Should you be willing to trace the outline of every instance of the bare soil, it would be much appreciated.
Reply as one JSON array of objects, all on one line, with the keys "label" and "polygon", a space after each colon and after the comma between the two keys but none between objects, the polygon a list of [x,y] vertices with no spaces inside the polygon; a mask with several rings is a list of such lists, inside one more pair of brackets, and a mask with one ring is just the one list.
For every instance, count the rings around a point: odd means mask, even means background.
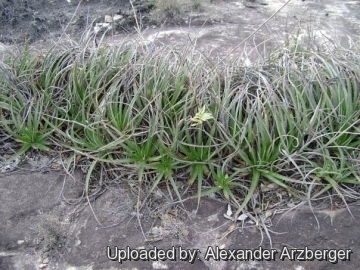
[{"label": "bare soil", "polygon": [[[356,204],[350,206],[351,215],[347,209],[325,208],[311,210],[305,206],[294,211],[279,211],[273,216],[268,226],[271,238],[256,224],[248,221],[234,223],[224,217],[228,207],[225,203],[208,198],[202,199],[197,212],[197,200],[186,200],[183,205],[175,205],[165,200],[157,207],[150,209],[143,208],[139,216],[134,210],[137,200],[127,185],[121,184],[105,187],[101,195],[91,202],[91,207],[82,196],[83,184],[81,172],[77,171],[71,177],[59,171],[42,173],[33,168],[25,166],[16,172],[0,176],[1,187],[0,210],[1,221],[0,228],[0,269],[8,270],[63,269],[186,269],[294,269],[358,269],[360,257],[359,227],[360,209]],[[154,260],[119,260],[115,255],[115,249],[125,250],[134,249],[176,251],[174,259]],[[326,258],[301,260],[301,258],[292,260],[286,254],[294,249],[316,251],[349,252],[349,260],[330,261]],[[264,260],[264,256],[249,260],[226,260],[227,256],[216,258],[213,254],[217,248],[222,250],[259,252],[261,250],[274,253],[273,260]],[[185,256],[181,257],[180,249],[197,253],[193,260]]]},{"label": "bare soil", "polygon": [[[224,202],[208,198],[203,199],[198,210],[196,200],[188,200],[182,205],[175,205],[162,197],[143,208],[140,214],[133,210],[138,201],[127,184],[121,183],[102,187],[101,192],[89,201],[83,198],[84,181],[82,173],[77,171],[71,176],[60,170],[37,168],[21,165],[15,172],[0,174],[0,219],[0,269],[194,269],[358,269],[360,258],[359,226],[360,210],[356,202],[347,209],[335,204],[311,209],[305,205],[294,210],[289,207],[259,214],[268,227],[270,235],[257,224],[250,221],[233,223],[224,217],[228,207]],[[211,57],[223,57],[229,54],[230,59],[242,59],[247,63],[251,63],[264,52],[269,52],[274,46],[281,45],[288,35],[293,34],[300,29],[313,28],[319,46],[328,42],[330,37],[345,44],[350,36],[355,41],[360,35],[360,2],[339,0],[326,1],[294,0],[246,42],[233,51],[236,45],[246,38],[287,1],[283,0],[262,1],[268,5],[247,6],[241,1],[209,1],[199,10],[191,10],[175,20],[158,21],[156,12],[142,1],[134,1],[140,24],[136,24],[129,0],[84,1],[48,0],[0,0],[0,52],[29,43],[34,49],[45,49],[55,43],[65,39],[80,40],[83,32],[105,22],[105,16],[121,15],[124,20],[110,23],[112,27],[102,42],[114,47],[127,37],[152,46],[174,46],[190,44]],[[171,250],[173,246],[178,252],[175,260],[125,261],[121,264],[108,258],[107,245],[114,252],[116,247],[120,249],[156,249]],[[266,251],[276,250],[275,259],[270,261],[258,259],[247,261],[218,259],[206,257],[210,247],[228,250],[258,250],[260,245]],[[351,250],[350,259],[331,263],[329,259],[281,260],[280,255],[285,248],[292,249],[329,250],[339,252]],[[196,253],[194,264],[180,257],[179,247]],[[309,38],[306,33],[299,31],[303,38]],[[141,34],[135,31],[140,26]]]},{"label": "bare soil", "polygon": [[[74,0],[69,3],[67,0],[0,0],[0,42],[8,44],[22,44],[26,42],[30,43],[63,37],[65,38],[64,33],[71,36],[75,40],[79,39],[82,33],[88,25],[94,24],[103,20],[105,15],[112,15],[130,10],[131,7],[128,0],[84,1]],[[129,30],[124,27],[124,31]]]},{"label": "bare soil", "polygon": [[[263,1],[235,0],[203,0],[203,5],[199,8],[187,8],[186,11],[175,16],[160,14],[153,7],[144,0],[134,0],[135,14],[128,0],[104,0],[100,1],[90,0],[73,0],[69,3],[65,0],[0,0],[0,52],[7,44],[20,45],[26,42],[31,44],[38,49],[45,49],[57,42],[68,39],[79,41],[87,28],[93,31],[96,26],[105,23],[105,16],[115,16],[120,15],[125,18],[116,22],[110,23],[106,36],[102,41],[110,45],[116,45],[129,38],[148,45],[163,46],[169,46],[192,45],[206,55],[215,58],[227,56],[229,60],[243,59],[248,64],[265,55],[275,47],[280,46],[290,36],[298,36],[303,39],[310,39],[315,40],[318,47],[329,44],[334,40],[344,45],[348,44],[349,38],[356,39],[360,36],[360,1],[333,0],[329,1],[317,0],[293,0],[283,9],[269,20],[268,19],[288,1],[284,0]],[[241,43],[247,38],[266,21],[267,21],[247,42]],[[103,30],[98,35],[99,41],[102,36]],[[313,36],[307,35],[310,29]],[[246,3],[251,2],[251,9]]]}]

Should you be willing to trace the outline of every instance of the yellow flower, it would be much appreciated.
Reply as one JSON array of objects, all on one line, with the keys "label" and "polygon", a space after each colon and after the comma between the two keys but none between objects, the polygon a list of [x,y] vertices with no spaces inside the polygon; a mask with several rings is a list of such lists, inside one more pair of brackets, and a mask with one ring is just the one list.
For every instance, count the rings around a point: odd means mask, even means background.
[{"label": "yellow flower", "polygon": [[211,113],[209,113],[205,112],[206,109],[204,105],[196,114],[193,118],[189,119],[193,122],[195,122],[190,126],[195,126],[200,125],[204,122],[208,120],[213,119],[213,117]]}]

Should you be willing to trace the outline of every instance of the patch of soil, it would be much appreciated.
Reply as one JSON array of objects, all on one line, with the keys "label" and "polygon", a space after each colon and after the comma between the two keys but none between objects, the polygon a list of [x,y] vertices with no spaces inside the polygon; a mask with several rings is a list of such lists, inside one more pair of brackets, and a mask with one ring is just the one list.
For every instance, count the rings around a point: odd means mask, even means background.
[{"label": "patch of soil", "polygon": [[[64,33],[71,36],[74,40],[78,40],[86,27],[95,25],[96,23],[103,22],[105,15],[113,16],[122,14],[130,17],[134,14],[128,0],[105,0],[107,1],[86,0],[0,0],[0,42],[10,44],[21,44],[25,42],[31,43],[35,41],[44,40],[49,38],[54,39],[62,37]],[[134,21],[129,18],[126,22],[123,22],[121,26],[116,30],[124,32],[132,31]],[[144,5],[143,2],[138,0],[133,3],[136,9],[145,14],[152,5]]]},{"label": "patch of soil", "polygon": [[[161,13],[145,0],[132,0],[136,15],[135,21],[134,12],[128,0],[99,0],[0,0],[0,53],[5,50],[4,44],[17,44],[32,43],[34,48],[41,49],[49,48],[55,42],[65,40],[69,38],[78,42],[86,29],[92,33],[97,32],[99,39],[106,30],[106,38],[101,40],[111,46],[119,43],[130,37],[147,45],[166,46],[192,45],[203,53],[214,58],[228,56],[229,61],[240,59],[250,64],[263,55],[270,52],[275,46],[280,46],[290,35],[296,35],[301,39],[314,39],[318,47],[331,45],[331,38],[346,45],[350,37],[354,38],[360,36],[360,4],[356,1],[333,0],[329,1],[307,0],[308,1],[293,0],[279,12],[275,13],[288,1],[284,0],[274,0],[270,1],[262,0],[251,1],[245,0],[200,0],[202,4],[198,7],[191,7],[184,10],[172,17],[165,12]],[[313,32],[311,37],[308,33],[309,28]],[[256,35],[250,36],[256,30]],[[248,38],[247,42],[242,41]]]},{"label": "patch of soil", "polygon": [[[16,172],[0,175],[0,208],[0,269],[17,270],[98,269],[145,269],[204,269],[218,270],[282,269],[357,269],[360,258],[360,243],[353,237],[360,234],[360,230],[357,221],[360,217],[360,209],[357,205],[350,206],[351,216],[346,208],[340,209],[310,209],[306,207],[274,215],[268,225],[268,236],[261,226],[250,220],[235,223],[223,217],[228,208],[225,203],[203,197],[198,208],[196,199],[186,200],[183,205],[176,205],[163,199],[159,206],[162,210],[156,213],[145,207],[138,213],[134,210],[137,200],[126,185],[119,184],[110,186],[95,200],[91,200],[91,208],[86,200],[71,205],[64,200],[79,198],[83,188],[82,173],[78,172],[72,175],[54,171],[45,173],[34,171],[30,168],[23,168]],[[136,254],[139,250],[171,252],[161,259],[159,255],[153,255],[152,259],[136,259]],[[274,256],[265,259],[265,252]],[[247,252],[249,257],[241,257],[243,252]],[[314,259],[313,252],[320,254]],[[235,258],[229,254],[240,254]]]}]

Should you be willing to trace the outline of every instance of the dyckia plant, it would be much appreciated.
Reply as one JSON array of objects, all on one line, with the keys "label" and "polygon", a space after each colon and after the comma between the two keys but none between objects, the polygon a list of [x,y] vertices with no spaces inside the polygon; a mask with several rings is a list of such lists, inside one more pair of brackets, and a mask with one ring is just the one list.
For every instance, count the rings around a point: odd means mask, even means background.
[{"label": "dyckia plant", "polygon": [[210,170],[211,174],[210,174],[212,179],[213,179],[215,186],[201,193],[201,196],[205,196],[218,192],[222,193],[226,200],[230,201],[231,200],[235,201],[235,203],[238,199],[234,193],[237,188],[244,188],[244,186],[241,182],[239,178],[238,179],[239,172],[237,171],[233,172],[230,176],[226,171],[226,167],[224,166],[220,168],[215,169],[213,165],[209,165]]},{"label": "dyckia plant", "polygon": [[334,50],[316,51],[296,38],[253,66],[246,66],[241,62],[229,65],[223,62],[214,65],[190,46],[181,51],[169,48],[152,51],[145,47],[127,46],[105,48],[91,47],[87,41],[83,47],[54,49],[39,57],[26,50],[17,58],[14,54],[0,65],[0,131],[22,144],[15,157],[32,148],[50,150],[50,141],[80,158],[88,158],[90,162],[85,184],[87,196],[92,173],[98,168],[118,167],[122,174],[129,174],[128,180],[136,175],[140,194],[145,189],[151,192],[165,184],[172,200],[174,195],[181,201],[186,191],[179,190],[177,180],[187,178],[189,187],[195,185],[197,198],[218,192],[227,200],[239,205],[237,216],[246,207],[262,181],[271,182],[286,190],[288,195],[309,201],[321,195],[334,193],[345,201],[349,198],[360,198],[354,186],[359,185],[360,129],[360,77],[358,45],[348,50],[339,46]]},{"label": "dyckia plant", "polygon": [[40,97],[37,101],[33,99],[28,100],[24,94],[19,91],[15,94],[9,97],[2,97],[0,103],[2,109],[1,120],[2,125],[6,132],[14,139],[22,144],[21,149],[11,159],[15,158],[24,153],[31,148],[43,150],[48,150],[49,142],[49,137],[52,131],[43,119],[43,113],[45,105]]},{"label": "dyckia plant", "polygon": [[219,159],[221,151],[225,147],[225,143],[218,142],[215,136],[216,132],[216,128],[215,124],[204,122],[212,118],[210,114],[206,114],[204,109],[192,119],[195,119],[196,127],[191,127],[193,126],[192,122],[183,121],[183,125],[178,125],[176,133],[174,134],[179,152],[179,162],[189,169],[189,184],[191,185],[195,182],[197,182],[198,192],[197,191],[198,201],[200,201],[202,185],[203,185],[203,178],[205,174],[209,172],[209,165]]}]

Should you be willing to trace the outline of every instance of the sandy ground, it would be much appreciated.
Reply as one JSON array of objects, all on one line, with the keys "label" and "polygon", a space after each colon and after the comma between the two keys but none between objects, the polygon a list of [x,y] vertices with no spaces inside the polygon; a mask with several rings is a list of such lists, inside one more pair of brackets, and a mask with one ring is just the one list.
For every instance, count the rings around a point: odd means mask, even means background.
[{"label": "sandy ground", "polygon": [[[269,235],[259,226],[249,221],[233,223],[223,216],[227,211],[227,204],[207,198],[203,199],[197,212],[197,200],[187,200],[183,206],[164,202],[161,206],[161,211],[141,215],[137,217],[133,207],[136,203],[136,196],[132,196],[127,186],[119,185],[109,187],[88,206],[87,200],[80,200],[83,188],[80,172],[75,173],[72,178],[59,172],[39,173],[30,168],[24,168],[17,172],[0,176],[1,185],[0,190],[1,219],[0,230],[0,269],[69,269],[187,269],[328,269],[358,269],[360,257],[359,227],[360,209],[357,205],[350,206],[351,215],[348,209],[315,209],[313,213],[307,206],[291,211],[280,211],[272,217],[268,225]],[[167,253],[162,258],[160,253],[148,260],[135,260],[140,249],[150,252],[162,250]],[[77,204],[71,205],[63,200],[74,203],[77,199]]]}]

